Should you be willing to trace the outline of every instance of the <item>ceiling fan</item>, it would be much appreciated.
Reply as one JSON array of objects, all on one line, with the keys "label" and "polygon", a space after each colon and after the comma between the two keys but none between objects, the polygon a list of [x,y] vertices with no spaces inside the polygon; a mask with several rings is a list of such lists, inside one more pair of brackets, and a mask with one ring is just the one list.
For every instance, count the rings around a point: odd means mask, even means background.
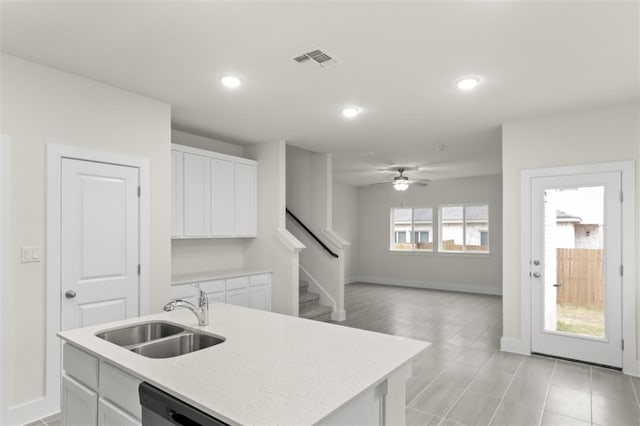
[{"label": "ceiling fan", "polygon": [[394,189],[398,191],[405,191],[410,185],[423,186],[428,186],[428,180],[415,180],[409,179],[409,177],[404,175],[404,173],[407,169],[404,167],[397,167],[391,170],[398,172],[398,176],[395,176],[392,181],[376,183],[370,184],[373,185],[392,184]]}]

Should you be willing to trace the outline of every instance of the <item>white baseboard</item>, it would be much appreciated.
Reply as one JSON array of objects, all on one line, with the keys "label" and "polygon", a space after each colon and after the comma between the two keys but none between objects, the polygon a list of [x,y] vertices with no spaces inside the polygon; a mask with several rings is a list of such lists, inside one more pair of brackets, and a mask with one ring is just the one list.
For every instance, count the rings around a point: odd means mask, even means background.
[{"label": "white baseboard", "polygon": [[42,397],[13,407],[9,407],[7,414],[8,425],[23,425],[34,422],[37,420],[56,414],[60,412],[60,407],[49,398]]},{"label": "white baseboard", "polygon": [[494,295],[502,295],[502,287],[478,286],[459,283],[450,283],[429,281],[407,280],[383,277],[357,276],[359,277],[355,277],[355,281],[359,282],[410,287],[438,290]]},{"label": "white baseboard", "polygon": [[331,313],[331,319],[335,321],[344,321],[346,318],[346,311],[344,310],[336,310]]},{"label": "white baseboard", "polygon": [[530,355],[530,348],[526,345],[519,339],[512,338],[503,336],[500,341],[501,351],[519,354],[526,355]]}]

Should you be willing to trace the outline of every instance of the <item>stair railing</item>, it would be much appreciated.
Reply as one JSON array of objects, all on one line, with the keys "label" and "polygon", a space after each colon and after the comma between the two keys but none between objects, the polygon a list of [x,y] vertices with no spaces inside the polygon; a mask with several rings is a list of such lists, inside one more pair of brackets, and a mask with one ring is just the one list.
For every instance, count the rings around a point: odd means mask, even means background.
[{"label": "stair railing", "polygon": [[292,217],[316,242],[320,244],[323,249],[330,255],[335,258],[340,257],[335,253],[323,242],[297,217],[286,207],[286,213]]}]

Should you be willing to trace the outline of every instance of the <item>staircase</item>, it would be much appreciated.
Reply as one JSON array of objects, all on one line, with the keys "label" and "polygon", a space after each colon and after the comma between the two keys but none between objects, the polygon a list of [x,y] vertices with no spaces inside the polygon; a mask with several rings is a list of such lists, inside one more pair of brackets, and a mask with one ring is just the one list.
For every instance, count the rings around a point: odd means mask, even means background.
[{"label": "staircase", "polygon": [[327,321],[331,320],[332,307],[330,307],[319,304],[320,295],[316,293],[308,291],[308,281],[299,281],[299,317],[309,319],[320,321]]}]

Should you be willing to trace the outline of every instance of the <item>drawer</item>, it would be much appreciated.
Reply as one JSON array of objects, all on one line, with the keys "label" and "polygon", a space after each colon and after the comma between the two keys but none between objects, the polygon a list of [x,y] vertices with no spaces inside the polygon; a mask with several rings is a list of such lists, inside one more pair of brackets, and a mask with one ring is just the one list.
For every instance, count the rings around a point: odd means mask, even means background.
[{"label": "drawer", "polygon": [[138,388],[141,381],[117,368],[105,362],[101,362],[100,369],[100,394],[101,398],[105,398],[134,416],[139,419],[141,418],[141,407],[139,399]]},{"label": "drawer", "polygon": [[255,286],[269,284],[271,283],[271,274],[261,274],[257,275],[254,275],[250,277],[250,286]]},{"label": "drawer", "polygon": [[[200,282],[200,288],[206,293],[208,293],[223,292],[225,288],[225,284],[224,280],[218,280],[214,281],[206,281]],[[197,295],[197,291],[196,289],[196,293]]]},{"label": "drawer", "polygon": [[75,347],[68,343],[63,344],[63,368],[67,374],[91,389],[96,390],[98,389],[98,370],[99,362],[97,358]]},{"label": "drawer", "polygon": [[232,278],[226,280],[226,290],[228,290],[244,288],[248,287],[249,281],[249,277],[245,276],[244,277],[240,277]]}]

